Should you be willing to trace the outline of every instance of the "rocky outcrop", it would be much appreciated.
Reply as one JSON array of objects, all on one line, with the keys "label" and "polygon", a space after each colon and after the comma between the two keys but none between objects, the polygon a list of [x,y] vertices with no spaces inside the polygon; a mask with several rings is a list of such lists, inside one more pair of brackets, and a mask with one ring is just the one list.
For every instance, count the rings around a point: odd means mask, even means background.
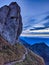
[{"label": "rocky outcrop", "polygon": [[15,2],[11,2],[13,3],[9,4],[9,6],[6,5],[0,8],[0,35],[7,41],[12,44],[16,43],[17,40],[22,31],[22,18],[20,12],[21,12],[20,9],[19,5]]}]

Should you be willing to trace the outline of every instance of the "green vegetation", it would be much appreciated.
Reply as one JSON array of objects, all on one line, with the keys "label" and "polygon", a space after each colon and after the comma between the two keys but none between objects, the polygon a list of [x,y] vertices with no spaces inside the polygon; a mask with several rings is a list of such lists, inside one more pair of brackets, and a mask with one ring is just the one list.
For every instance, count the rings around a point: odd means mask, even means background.
[{"label": "green vegetation", "polygon": [[44,65],[44,62],[42,58],[40,57],[37,56],[39,55],[36,55],[30,51],[28,49],[28,54],[26,56],[25,60],[23,62],[12,64],[15,65]]},{"label": "green vegetation", "polygon": [[[8,42],[6,42],[2,39],[0,37],[1,42],[0,43],[0,64],[3,65],[5,65],[3,64],[10,62],[8,63],[13,62],[15,61],[16,62],[12,65],[44,65],[44,62],[42,58],[34,53],[30,50],[25,48],[22,44],[18,43],[17,43],[13,45],[8,44]],[[1,61],[1,59],[2,59],[2,60]],[[18,62],[17,63],[17,61],[18,61]]]},{"label": "green vegetation", "polygon": [[14,45],[7,45],[8,43],[6,45],[6,43],[2,41],[3,42],[0,42],[1,43],[0,46],[0,54],[3,58],[4,59],[4,63],[6,63],[17,60],[17,61],[21,59],[23,54],[25,53],[25,49],[24,46],[19,43],[17,43]]}]

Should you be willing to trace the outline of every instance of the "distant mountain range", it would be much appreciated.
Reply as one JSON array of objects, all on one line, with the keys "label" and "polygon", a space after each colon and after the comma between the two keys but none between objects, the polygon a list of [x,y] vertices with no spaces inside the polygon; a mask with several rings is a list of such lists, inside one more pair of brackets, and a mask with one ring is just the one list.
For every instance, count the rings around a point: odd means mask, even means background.
[{"label": "distant mountain range", "polygon": [[27,48],[28,48],[37,54],[44,58],[46,65],[49,65],[49,45],[48,47],[45,43],[41,42],[43,43],[38,43],[31,45],[27,43],[23,40],[20,41],[24,43],[22,44]]}]

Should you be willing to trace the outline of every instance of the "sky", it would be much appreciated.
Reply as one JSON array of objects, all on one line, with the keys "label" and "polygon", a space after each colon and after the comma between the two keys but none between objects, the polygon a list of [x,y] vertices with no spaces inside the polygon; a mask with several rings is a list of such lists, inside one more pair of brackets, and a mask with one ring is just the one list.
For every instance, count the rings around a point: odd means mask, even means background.
[{"label": "sky", "polygon": [[21,9],[22,18],[23,17],[30,16],[34,16],[45,12],[49,11],[49,0],[4,0],[0,0],[0,7],[4,5],[10,4],[12,1],[15,2],[15,1],[20,5]]},{"label": "sky", "polygon": [[[48,32],[49,33],[49,28],[48,29],[46,28],[48,24],[49,25],[49,19],[48,20],[43,20],[45,16],[46,17],[47,15],[49,15],[48,13],[49,13],[49,0],[0,0],[0,7],[4,6],[4,5],[9,5],[11,2],[17,2],[18,4],[21,8],[22,21],[24,25],[23,26],[25,26],[26,25],[26,28],[27,30],[25,31],[27,33],[28,32],[30,33],[30,32],[34,32],[34,31],[37,32],[38,31],[39,34],[40,32],[45,32],[46,31],[46,33]],[[42,29],[42,30],[36,30],[36,28],[38,28],[38,27],[45,27],[46,29]],[[33,31],[34,30],[30,31],[30,28],[35,28],[35,30]],[[33,19],[35,15],[35,19]],[[39,15],[42,15],[39,17]],[[45,14],[46,12],[47,14]],[[38,19],[36,20],[36,19]],[[47,12],[48,12],[48,13]],[[32,19],[33,19],[33,20]],[[33,25],[34,24],[34,25]],[[28,29],[29,29],[29,30]],[[32,36],[32,35],[31,36]]]}]

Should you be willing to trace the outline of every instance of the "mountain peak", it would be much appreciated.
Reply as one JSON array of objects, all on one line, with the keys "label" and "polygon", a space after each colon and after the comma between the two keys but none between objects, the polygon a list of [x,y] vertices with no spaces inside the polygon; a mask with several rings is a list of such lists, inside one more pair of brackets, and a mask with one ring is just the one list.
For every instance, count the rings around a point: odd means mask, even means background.
[{"label": "mountain peak", "polygon": [[8,5],[11,6],[15,6],[19,7],[20,6],[16,3],[18,2],[12,2]]},{"label": "mountain peak", "polygon": [[43,42],[39,43],[33,44],[39,46],[37,45],[42,46],[49,47]]},{"label": "mountain peak", "polygon": [[[19,5],[15,2],[12,2],[8,7],[6,6],[1,7],[0,12],[0,35],[6,40],[10,43],[13,44],[17,42],[15,41],[19,39],[18,38],[22,31],[22,18],[20,14],[20,7],[16,5]],[[18,16],[18,14],[19,14],[19,15]]]}]

